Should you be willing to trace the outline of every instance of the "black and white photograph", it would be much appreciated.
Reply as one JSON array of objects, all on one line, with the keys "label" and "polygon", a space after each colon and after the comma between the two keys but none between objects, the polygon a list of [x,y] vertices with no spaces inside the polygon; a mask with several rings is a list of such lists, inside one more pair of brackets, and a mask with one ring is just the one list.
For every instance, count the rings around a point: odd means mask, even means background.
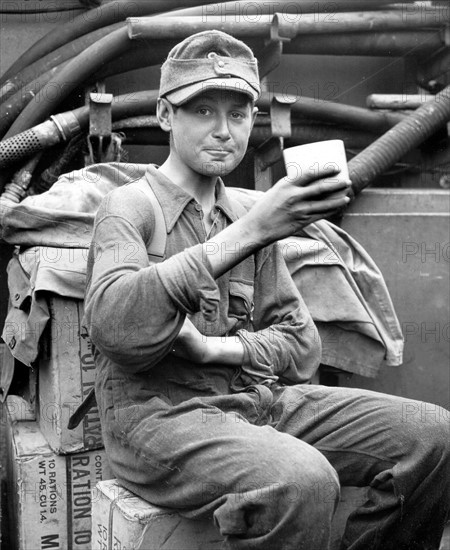
[{"label": "black and white photograph", "polygon": [[0,0],[0,550],[450,550],[450,0]]}]

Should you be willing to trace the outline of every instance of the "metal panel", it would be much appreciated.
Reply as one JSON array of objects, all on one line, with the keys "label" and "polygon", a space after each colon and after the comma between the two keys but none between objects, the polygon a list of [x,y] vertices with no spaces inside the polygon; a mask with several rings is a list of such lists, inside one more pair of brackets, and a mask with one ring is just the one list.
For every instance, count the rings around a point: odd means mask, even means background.
[{"label": "metal panel", "polygon": [[[364,191],[347,211],[341,226],[363,245],[382,271],[403,329],[405,340],[404,364],[399,367],[384,367],[377,379],[371,380],[355,375],[351,379],[343,377],[340,385],[365,388],[422,400],[442,405],[448,408],[450,403],[450,319],[449,304],[450,282],[449,268],[450,262],[450,195],[449,191],[431,190],[368,189]],[[415,414],[433,414],[432,407],[424,407]]]}]

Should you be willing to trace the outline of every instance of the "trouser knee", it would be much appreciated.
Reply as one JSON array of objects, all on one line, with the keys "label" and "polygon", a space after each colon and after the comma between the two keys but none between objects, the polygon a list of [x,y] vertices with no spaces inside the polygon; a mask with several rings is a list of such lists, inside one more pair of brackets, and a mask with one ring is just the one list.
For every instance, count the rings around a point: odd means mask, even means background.
[{"label": "trouser knee", "polygon": [[287,506],[302,507],[308,507],[313,514],[314,509],[318,514],[334,512],[340,497],[340,486],[338,476],[334,468],[324,459],[321,463],[304,470],[295,481],[287,480],[280,482],[278,491],[281,499]]},{"label": "trouser knee", "polygon": [[413,443],[413,447],[417,448],[417,443],[420,443],[420,448],[424,449],[430,456],[433,455],[440,458],[444,456],[448,457],[450,453],[450,411],[432,403],[420,402],[407,402],[404,406],[402,417],[403,430],[408,433]]}]

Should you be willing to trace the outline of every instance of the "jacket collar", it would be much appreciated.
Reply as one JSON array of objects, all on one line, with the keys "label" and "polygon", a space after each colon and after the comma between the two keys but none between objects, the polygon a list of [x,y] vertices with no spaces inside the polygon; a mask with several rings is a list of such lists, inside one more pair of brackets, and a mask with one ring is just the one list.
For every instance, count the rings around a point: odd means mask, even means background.
[{"label": "jacket collar", "polygon": [[[195,201],[194,197],[173,182],[158,170],[156,165],[150,164],[147,168],[145,176],[161,206],[165,218],[167,233],[171,231],[186,207],[191,201]],[[216,200],[215,207],[222,211],[225,216],[232,222],[236,221],[237,217],[233,211],[229,200],[227,196],[225,185],[219,177],[216,184]]]}]

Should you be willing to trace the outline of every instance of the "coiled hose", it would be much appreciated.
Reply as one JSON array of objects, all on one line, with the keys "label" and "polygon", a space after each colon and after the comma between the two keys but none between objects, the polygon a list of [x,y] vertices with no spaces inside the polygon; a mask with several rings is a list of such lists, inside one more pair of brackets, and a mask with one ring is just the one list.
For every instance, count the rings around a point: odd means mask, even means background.
[{"label": "coiled hose", "polygon": [[[6,137],[22,131],[44,120],[54,111],[60,101],[79,83],[93,74],[102,65],[125,51],[128,44],[126,35],[119,29],[97,41],[71,61],[39,93],[25,108],[10,129]],[[262,42],[270,37],[273,30],[273,22],[279,24],[279,19],[275,16],[261,16],[256,25],[253,21],[228,19],[219,16],[203,17],[186,17],[182,19],[167,17],[128,18],[129,39],[142,39],[144,48],[149,49],[146,40],[183,38],[195,32],[209,28],[217,28],[241,38],[258,39]],[[284,21],[285,32],[293,33],[293,37],[303,31],[316,33],[318,29],[302,18],[294,24]],[[371,15],[366,13],[369,17],[360,19],[352,17],[351,28],[355,31],[371,27]],[[286,46],[286,51],[295,45],[305,52],[303,38],[300,34]],[[48,98],[48,87],[50,86],[59,88],[61,92],[57,97]],[[442,40],[438,31],[431,31],[432,37],[436,36],[439,46]],[[316,37],[319,43],[323,43],[323,34]],[[350,39],[350,52],[354,53],[354,45]],[[331,43],[335,49],[334,41],[327,41],[329,52]],[[396,25],[400,21],[395,17]],[[438,44],[430,42],[434,47]]]},{"label": "coiled hose", "polygon": [[[329,0],[318,0],[310,4],[298,5],[290,0],[279,0],[274,4],[261,0],[255,0],[250,3],[246,0],[222,2],[214,0],[141,0],[137,2],[133,0],[119,0],[109,2],[85,12],[79,15],[71,21],[53,29],[19,57],[0,78],[0,85],[4,84],[10,77],[47,54],[75,39],[99,28],[124,20],[128,17],[134,17],[159,13],[165,13],[172,16],[215,14],[249,16],[253,8],[258,13],[273,13],[275,5],[278,11],[285,13],[294,10],[298,13],[307,13],[311,11],[325,13],[331,8],[335,11],[356,11],[385,9],[386,5],[392,4],[392,0],[362,0],[358,3],[353,0],[342,0],[337,4],[330,4]],[[414,3],[415,0],[404,0],[404,3]],[[208,10],[206,6],[211,4],[212,8]],[[390,9],[396,8],[394,3]]]},{"label": "coiled hose", "polygon": [[[54,115],[48,120],[40,124],[0,142],[0,169],[5,168],[38,152],[64,141],[68,141],[88,126],[89,108],[86,106],[67,112]],[[112,106],[112,116],[113,120],[144,114],[155,111],[158,91],[138,92],[115,97]]]},{"label": "coiled hose", "polygon": [[[55,77],[51,82],[47,83],[25,108],[11,127],[5,137],[11,136],[19,133],[46,119],[55,109],[58,104],[80,83],[93,73],[98,66],[109,61],[123,52],[128,43],[127,28],[124,26],[97,41],[75,58],[70,61]],[[56,88],[57,94],[53,93]]]},{"label": "coiled hose", "polygon": [[[373,180],[410,150],[417,146],[444,125],[450,118],[450,86],[446,86],[434,99],[424,104],[366,148],[349,162],[349,171],[354,195],[356,195]],[[51,120],[0,143],[0,168],[5,166],[61,141],[63,135],[67,140],[87,125],[88,109],[84,107],[74,111],[54,116]],[[128,101],[117,98],[113,105],[113,118],[117,119],[132,115],[147,114],[154,111],[158,94],[156,90],[138,97],[135,93]],[[267,96],[263,95],[262,101],[267,103]]]},{"label": "coiled hose", "polygon": [[[58,70],[54,79],[46,84],[34,99],[25,108],[9,130],[7,136],[18,134],[16,142],[6,139],[0,146],[0,167],[23,158],[25,149],[30,154],[60,140],[61,134],[57,118],[34,126],[51,114],[55,108],[74,87],[93,75],[105,63],[116,58],[127,49],[128,38],[155,38],[155,32],[159,40],[171,37],[181,38],[205,26],[205,21],[187,17],[182,23],[171,17],[150,17],[131,21],[129,25],[129,37],[124,26],[97,41]],[[435,111],[426,125],[420,117],[418,123],[421,128],[419,135],[406,141],[404,147],[387,145],[389,160],[385,159],[388,166],[410,149],[425,139],[446,121],[447,111],[445,107]],[[257,25],[242,25],[233,21],[224,21],[219,25],[211,16],[206,23],[208,27],[222,29],[243,38],[249,36],[256,37],[262,41],[273,30],[268,18],[262,18]],[[385,165],[377,161],[370,171],[372,175],[368,175],[358,164],[361,154],[351,161],[354,172],[355,193],[359,191],[371,179],[385,169]],[[303,37],[299,36],[286,45],[285,51],[305,51]],[[408,135],[416,128],[411,116],[406,127],[401,121],[399,133]],[[431,37],[437,37],[427,46],[434,48],[443,41],[437,32],[425,30]],[[49,84],[54,88],[59,86],[61,93],[49,97]],[[322,43],[326,35],[312,37]],[[296,25],[293,35],[300,33],[301,26]],[[402,141],[402,136],[395,135],[394,140]],[[382,144],[378,146],[383,147],[383,137],[376,141]],[[448,104],[442,92],[439,97]],[[343,41],[350,40],[350,36],[343,36]],[[374,157],[379,149],[374,148]],[[427,110],[424,118],[430,116]],[[179,0],[174,0],[180,6]],[[287,30],[292,34],[292,28]],[[401,37],[407,37],[404,32]],[[202,5],[209,5],[206,1]],[[15,146],[17,151],[13,152]]]},{"label": "coiled hose", "polygon": [[186,6],[206,5],[210,3],[216,3],[216,0],[142,0],[138,1],[128,0],[119,0],[107,3],[77,16],[73,20],[53,29],[17,59],[5,73],[0,77],[0,84],[5,83],[10,77],[61,46],[65,45],[79,37],[101,28],[126,19],[126,18],[165,12]]},{"label": "coiled hose", "polygon": [[[323,131],[322,135],[318,134],[320,130],[316,128],[313,140],[337,139],[339,132],[347,137],[344,141],[350,141],[366,145],[372,142],[378,135],[404,119],[404,115],[373,112],[367,109],[324,101],[318,102],[311,98],[302,97],[298,99],[294,98],[291,108],[292,116],[308,117],[314,120],[322,120],[350,126],[365,131],[364,135],[334,127]],[[0,168],[4,168],[36,152],[50,147],[61,141],[70,139],[77,133],[85,130],[88,124],[88,107],[81,107],[70,112],[57,114],[48,121],[0,142]],[[145,91],[114,97],[112,107],[112,120],[119,120],[129,116],[146,115],[155,112],[158,90]],[[283,94],[263,92],[257,104],[261,111],[269,111],[271,102],[274,98],[284,99]],[[298,127],[293,129],[293,142],[304,143],[307,136],[311,137],[312,128],[303,122],[304,132]],[[259,142],[263,141],[263,136],[270,137],[270,129],[260,130],[254,127],[253,139]],[[371,136],[366,131],[374,132]]]},{"label": "coiled hose", "polygon": [[450,86],[447,86],[432,100],[425,103],[420,107],[409,117],[400,122],[352,159],[349,163],[349,173],[352,184],[353,194],[357,194],[373,180],[410,150],[416,147],[450,120]]},{"label": "coiled hose", "polygon": [[44,73],[81,53],[87,48],[105,36],[124,25],[120,22],[94,31],[76,39],[57,49],[46,55],[18,72],[12,77],[0,88],[0,101],[3,102],[22,88]]}]

